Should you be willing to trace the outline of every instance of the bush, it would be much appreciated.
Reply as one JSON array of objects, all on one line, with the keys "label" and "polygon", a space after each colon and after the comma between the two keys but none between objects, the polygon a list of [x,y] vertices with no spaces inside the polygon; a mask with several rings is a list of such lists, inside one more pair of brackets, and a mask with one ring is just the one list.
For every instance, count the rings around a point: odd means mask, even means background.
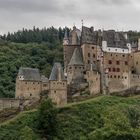
[{"label": "bush", "polygon": [[50,139],[50,140],[55,136],[57,135],[58,129],[57,111],[57,110],[54,106],[51,100],[52,99],[48,99],[44,101],[43,101],[40,106],[39,108],[38,123],[38,130],[40,130],[40,133],[41,131],[43,137],[47,137],[48,140]]}]

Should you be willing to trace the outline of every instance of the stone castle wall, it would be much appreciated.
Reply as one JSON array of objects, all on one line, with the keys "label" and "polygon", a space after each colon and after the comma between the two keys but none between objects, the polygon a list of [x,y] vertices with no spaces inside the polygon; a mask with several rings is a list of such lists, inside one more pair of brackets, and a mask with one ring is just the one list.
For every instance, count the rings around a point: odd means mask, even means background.
[{"label": "stone castle wall", "polygon": [[9,108],[19,108],[20,104],[20,100],[18,99],[0,99],[0,110],[6,109]]},{"label": "stone castle wall", "polygon": [[29,81],[19,80],[17,77],[16,82],[16,96],[15,94],[16,98],[19,98],[24,97],[26,99],[35,98],[33,97],[37,98],[40,98],[41,88],[41,82],[35,81]]}]

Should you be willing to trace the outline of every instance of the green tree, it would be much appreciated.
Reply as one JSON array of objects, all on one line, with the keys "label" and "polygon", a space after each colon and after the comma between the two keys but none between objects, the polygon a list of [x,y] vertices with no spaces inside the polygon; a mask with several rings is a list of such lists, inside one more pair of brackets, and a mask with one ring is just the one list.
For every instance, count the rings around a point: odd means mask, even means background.
[{"label": "green tree", "polygon": [[38,123],[38,130],[40,130],[43,136],[46,137],[47,137],[48,140],[52,140],[53,138],[53,137],[57,136],[58,128],[57,112],[57,110],[54,106],[51,100],[52,99],[48,99],[44,101],[43,101],[40,106],[39,108]]},{"label": "green tree", "polygon": [[38,139],[34,132],[30,127],[26,126],[20,130],[20,136],[19,140],[38,140]]}]

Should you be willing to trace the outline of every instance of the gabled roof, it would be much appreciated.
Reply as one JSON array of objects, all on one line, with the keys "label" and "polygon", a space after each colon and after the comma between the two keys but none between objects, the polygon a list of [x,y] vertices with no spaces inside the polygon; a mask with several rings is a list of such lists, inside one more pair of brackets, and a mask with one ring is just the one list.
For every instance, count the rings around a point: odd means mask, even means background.
[{"label": "gabled roof", "polygon": [[80,49],[76,48],[75,49],[73,53],[72,57],[68,65],[84,65],[83,62],[82,55],[82,51],[81,53]]},{"label": "gabled roof", "polygon": [[40,74],[38,69],[32,68],[28,68],[22,67],[19,69],[18,76],[23,76],[24,80],[35,81],[40,81],[41,79]]},{"label": "gabled roof", "polygon": [[55,63],[53,67],[50,75],[49,80],[66,80],[64,74],[63,69],[60,63]]},{"label": "gabled roof", "polygon": [[98,39],[98,32],[93,30],[95,29],[93,27],[89,28],[84,26],[82,26],[82,33],[81,37],[82,39],[82,43],[86,43],[95,44],[96,46]]},{"label": "gabled roof", "polygon": [[103,40],[106,41],[107,41],[108,47],[116,47],[123,48],[127,48],[127,41],[124,36],[123,33],[119,32],[115,32],[115,30],[109,30],[107,31],[103,31]]}]

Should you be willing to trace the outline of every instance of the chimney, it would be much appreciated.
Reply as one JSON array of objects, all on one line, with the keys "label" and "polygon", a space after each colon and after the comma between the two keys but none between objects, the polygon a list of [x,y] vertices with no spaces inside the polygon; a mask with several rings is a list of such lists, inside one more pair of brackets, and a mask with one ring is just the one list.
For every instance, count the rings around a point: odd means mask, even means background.
[{"label": "chimney", "polygon": [[59,81],[63,80],[61,78],[61,69],[62,68],[58,67],[58,81]]},{"label": "chimney", "polygon": [[126,40],[128,40],[128,36],[127,33],[124,33],[123,35]]},{"label": "chimney", "polygon": [[94,27],[92,25],[90,28],[91,32],[94,32]]}]

